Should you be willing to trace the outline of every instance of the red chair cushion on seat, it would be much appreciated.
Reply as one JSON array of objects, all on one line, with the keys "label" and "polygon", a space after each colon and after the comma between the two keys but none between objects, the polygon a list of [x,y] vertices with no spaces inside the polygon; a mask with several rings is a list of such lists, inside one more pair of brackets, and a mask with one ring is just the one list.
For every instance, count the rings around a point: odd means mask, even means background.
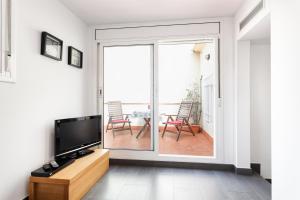
[{"label": "red chair cushion on seat", "polygon": [[112,120],[112,123],[124,123],[131,122],[129,120]]},{"label": "red chair cushion on seat", "polygon": [[179,125],[184,121],[180,120],[177,120],[173,121],[166,122],[163,124],[170,124],[175,125]]}]

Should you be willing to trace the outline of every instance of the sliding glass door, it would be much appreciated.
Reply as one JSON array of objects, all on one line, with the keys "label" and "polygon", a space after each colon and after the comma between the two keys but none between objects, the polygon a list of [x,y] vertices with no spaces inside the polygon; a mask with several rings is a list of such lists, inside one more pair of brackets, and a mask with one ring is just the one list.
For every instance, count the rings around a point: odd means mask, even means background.
[{"label": "sliding glass door", "polygon": [[103,100],[104,106],[104,148],[115,149],[146,150],[152,150],[153,148],[152,132],[151,125],[151,107],[153,92],[152,93],[153,75],[153,45],[132,45],[128,46],[103,46],[103,86],[104,96]]},{"label": "sliding glass door", "polygon": [[218,40],[208,38],[196,40],[164,41],[155,41],[150,44],[126,45],[132,43],[110,43],[100,45],[100,73],[102,77],[100,89],[104,88],[100,109],[103,116],[104,127],[103,140],[104,148],[119,150],[134,150],[149,151],[148,153],[125,151],[112,151],[124,158],[125,154],[147,155],[152,158],[156,157],[162,159],[169,157],[175,158],[196,156],[201,157],[216,157],[216,143],[221,144],[217,122],[219,109],[218,104],[219,91]]},{"label": "sliding glass door", "polygon": [[158,114],[160,119],[159,126],[160,137],[159,142],[159,154],[177,155],[198,156],[214,156],[215,124],[215,112],[216,74],[216,50],[214,40],[206,39],[205,40],[193,41],[167,42],[159,44],[158,58],[159,62],[158,66],[159,76],[159,112]]}]

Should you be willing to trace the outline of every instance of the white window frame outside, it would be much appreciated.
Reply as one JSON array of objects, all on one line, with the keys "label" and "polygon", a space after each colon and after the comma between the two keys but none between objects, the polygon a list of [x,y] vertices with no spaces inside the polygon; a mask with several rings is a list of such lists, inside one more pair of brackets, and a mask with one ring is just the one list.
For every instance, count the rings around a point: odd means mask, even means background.
[{"label": "white window frame outside", "polygon": [[[158,48],[159,44],[167,42],[184,41],[188,40],[193,41],[201,40],[207,38],[213,39],[216,45],[215,54],[217,59],[216,70],[218,75],[215,80],[217,81],[215,90],[218,94],[215,95],[215,102],[216,108],[214,117],[215,119],[216,143],[214,146],[214,157],[159,154],[158,149],[159,142],[157,137],[154,137],[154,151],[111,150],[110,153],[111,158],[120,159],[152,160],[161,161],[184,162],[211,163],[233,163],[234,149],[225,149],[224,147],[232,141],[224,137],[223,122],[223,88],[218,86],[224,82],[219,78],[223,76],[222,65],[228,67],[231,62],[226,56],[227,54],[224,45],[219,46],[219,44],[230,42],[231,34],[229,28],[231,24],[230,20],[221,18],[211,20],[207,19],[190,21],[180,21],[166,22],[167,26],[162,23],[157,25],[149,23],[121,25],[121,27],[117,25],[105,26],[99,26],[93,27],[92,51],[93,55],[92,64],[97,66],[97,84],[96,88],[97,92],[97,104],[95,105],[99,114],[103,114],[103,95],[102,91],[103,87],[103,46],[120,45],[154,44],[154,71],[153,90],[154,94],[153,99],[153,134],[157,136],[158,126],[158,116],[154,115],[158,112],[158,89],[159,84],[158,80]],[[221,32],[221,23],[224,25]],[[193,27],[196,23],[199,27]],[[225,55],[220,55],[221,51]]]},{"label": "white window frame outside", "polygon": [[16,82],[16,65],[15,61],[16,59],[16,55],[14,45],[14,40],[15,26],[14,28],[15,12],[14,7],[15,0],[0,0],[0,11],[1,9],[0,16],[0,81],[3,82],[9,82],[13,83]]},{"label": "white window frame outside", "polygon": [[[106,42],[97,42],[98,62],[98,88],[103,88],[103,68],[104,70],[103,61],[103,48],[107,46],[130,45],[147,45],[152,44],[154,48],[153,50],[154,58],[154,67],[152,72],[154,76],[154,79],[152,85],[153,96],[151,106],[153,108],[151,126],[152,124],[152,130],[151,130],[154,147],[154,151],[144,151],[126,150],[110,149],[111,155],[113,158],[128,159],[144,159],[149,160],[172,161],[178,162],[221,163],[223,160],[223,156],[222,152],[223,146],[223,139],[222,124],[221,126],[222,120],[221,118],[222,114],[222,107],[217,99],[217,95],[215,95],[216,100],[215,101],[216,112],[214,115],[217,119],[213,120],[219,123],[214,125],[214,129],[219,134],[216,134],[213,150],[214,154],[213,156],[200,156],[182,155],[160,154],[159,151],[159,138],[157,137],[158,133],[158,127],[159,121],[157,113],[159,109],[158,100],[158,89],[159,85],[158,80],[158,47],[160,43],[168,42],[181,41],[197,41],[205,39],[209,39],[214,41],[215,45],[216,54],[216,65],[215,71],[217,72],[218,64],[218,41],[219,37],[212,35],[210,36],[197,37],[193,37],[186,36],[182,38],[176,39],[172,38],[164,40],[155,39],[143,40],[110,41]],[[98,95],[98,113],[102,115],[104,114],[103,105],[103,93],[100,98]],[[216,74],[216,86],[217,84],[219,74]],[[215,91],[219,91],[217,87]],[[103,139],[103,133],[102,136]]]}]

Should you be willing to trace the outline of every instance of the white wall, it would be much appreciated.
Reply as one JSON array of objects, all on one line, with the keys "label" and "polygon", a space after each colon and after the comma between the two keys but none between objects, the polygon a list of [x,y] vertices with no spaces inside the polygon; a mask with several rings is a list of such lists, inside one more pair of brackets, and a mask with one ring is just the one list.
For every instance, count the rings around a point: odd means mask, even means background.
[{"label": "white wall", "polygon": [[[207,43],[201,52],[200,57],[200,64],[202,79],[202,127],[210,136],[214,138],[214,128],[215,118],[214,120],[215,103],[214,98],[215,100],[215,77],[216,79],[215,73],[216,63],[215,44],[213,43]],[[207,55],[210,55],[210,59],[208,61],[206,58]]]},{"label": "white wall", "polygon": [[236,57],[235,72],[235,98],[236,102],[235,117],[235,136],[236,144],[235,142],[236,160],[236,165],[245,168],[249,168],[251,160],[250,155],[251,148],[250,141],[250,132],[251,128],[250,109],[251,105],[250,100],[250,87],[251,89],[250,80],[250,63],[250,53],[251,49],[250,44],[251,37],[259,38],[268,36],[268,34],[270,31],[268,26],[269,24],[270,4],[270,0],[264,0],[264,5],[263,9],[256,14],[242,30],[240,30],[240,24],[243,19],[251,12],[260,1],[261,0],[245,0],[243,4],[238,11],[235,16],[235,53]]},{"label": "white wall", "polygon": [[235,164],[235,155],[236,157],[235,150],[236,152],[235,145],[235,120],[234,116],[235,104],[235,96],[234,98],[235,87],[234,89],[235,84],[234,77],[235,77],[234,42],[234,20],[232,19],[226,23],[222,25],[222,29],[221,34],[223,39],[220,43],[220,55],[221,63],[220,61],[221,69],[220,79],[221,81],[221,92],[223,111],[223,125],[222,129],[225,137],[221,139],[224,143],[224,147],[223,151],[224,161],[226,163]]},{"label": "white wall", "polygon": [[[199,87],[200,83],[201,71],[199,66],[200,61],[199,54],[193,52],[194,44],[174,44],[166,45],[168,44],[159,45],[159,51],[158,55],[159,63],[159,99],[160,103],[179,103],[186,97],[187,93],[187,89],[192,89],[195,84]],[[174,111],[174,106],[171,113],[172,114],[177,113],[178,106],[176,106]]]},{"label": "white wall", "polygon": [[271,89],[272,107],[271,106],[272,117],[272,196],[274,200],[291,199],[300,199],[300,193],[299,191],[300,185],[299,181],[300,177],[300,147],[299,143],[300,139],[299,119],[300,107],[300,80],[299,76],[300,72],[299,46],[300,42],[300,11],[300,0],[294,0],[284,1],[280,0],[273,0],[271,6],[271,64]]},{"label": "white wall", "polygon": [[251,90],[250,94],[251,98],[251,124],[250,128],[251,146],[251,163],[261,163],[261,175],[265,178],[271,178],[271,126],[270,122],[271,116],[271,90],[270,86],[271,82],[270,77],[271,73],[270,70],[271,65],[270,48],[270,44],[266,43],[269,41],[264,41],[259,43],[251,42],[250,63],[250,84]]},{"label": "white wall", "polygon": [[250,41],[237,41],[236,52],[236,58],[235,85],[236,89],[235,93],[236,101],[236,107],[235,120],[236,124],[235,131],[236,157],[235,163],[236,167],[241,168],[245,168],[250,169]]},{"label": "white wall", "polygon": [[[54,156],[53,147],[54,120],[60,118],[74,117],[88,114],[87,111],[87,66],[86,58],[88,29],[85,24],[76,17],[57,0],[27,0],[25,1],[17,1],[17,19],[16,23],[17,27],[17,80],[16,84],[0,83],[0,128],[1,166],[0,175],[1,179],[0,188],[0,199],[23,199],[27,194],[28,184],[28,180],[31,171],[39,167]],[[56,36],[64,41],[63,57],[63,61],[56,61],[40,55],[41,31],[47,31]],[[84,60],[83,69],[75,68],[67,65],[67,48],[68,44],[80,49],[84,52]]]}]

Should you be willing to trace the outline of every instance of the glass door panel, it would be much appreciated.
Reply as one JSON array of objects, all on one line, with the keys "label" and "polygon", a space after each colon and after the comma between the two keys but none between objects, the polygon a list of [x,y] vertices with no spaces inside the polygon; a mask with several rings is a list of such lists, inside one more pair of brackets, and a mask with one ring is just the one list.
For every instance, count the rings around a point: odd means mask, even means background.
[{"label": "glass door panel", "polygon": [[150,150],[153,150],[153,146],[151,126],[151,112],[152,92],[153,49],[153,45],[133,45],[129,46],[111,46],[103,47],[104,85],[103,84],[104,98],[104,148],[115,149]]},{"label": "glass door panel", "polygon": [[198,156],[214,156],[215,124],[214,116],[215,110],[215,73],[216,64],[215,45],[214,40],[203,40],[199,41],[177,42],[165,43],[161,43],[158,48],[159,76],[159,115],[160,119],[159,128],[160,135],[159,144],[159,153],[164,154]]}]

